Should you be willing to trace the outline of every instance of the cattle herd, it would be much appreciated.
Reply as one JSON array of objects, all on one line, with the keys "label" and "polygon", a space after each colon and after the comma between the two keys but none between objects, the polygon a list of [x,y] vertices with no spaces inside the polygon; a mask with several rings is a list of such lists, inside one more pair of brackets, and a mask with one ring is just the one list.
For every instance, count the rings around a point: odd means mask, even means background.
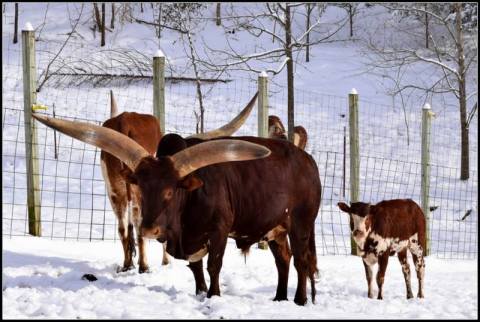
[{"label": "cattle herd", "polygon": [[[252,245],[265,239],[274,257],[278,273],[278,282],[274,301],[287,300],[287,292],[290,262],[292,255],[298,279],[294,302],[303,306],[307,301],[307,280],[310,281],[311,301],[315,301],[315,275],[318,271],[315,241],[315,222],[320,206],[322,188],[316,163],[312,156],[304,151],[307,143],[307,131],[301,126],[294,126],[293,144],[287,140],[282,122],[277,116],[269,115],[269,138],[247,136],[237,137],[231,136],[245,121],[256,101],[258,92],[236,118],[219,129],[185,138],[175,134],[162,134],[158,120],[150,115],[127,112],[119,114],[114,98],[111,92],[111,117],[102,126],[53,118],[33,113],[34,118],[52,128],[101,149],[101,166],[112,208],[118,220],[118,229],[124,253],[124,261],[117,271],[126,271],[134,268],[133,259],[136,253],[135,230],[139,252],[138,265],[140,274],[149,271],[146,254],[146,239],[155,239],[163,244],[163,264],[169,264],[168,255],[187,261],[194,277],[196,294],[206,292],[208,297],[220,295],[219,276],[228,237],[232,238],[245,255]],[[377,273],[378,299],[382,299],[382,287],[389,256],[398,254],[406,284],[407,298],[412,298],[407,250],[412,253],[419,284],[418,297],[423,297],[424,253],[426,248],[425,219],[420,207],[411,200],[388,200],[375,205],[358,202],[348,205],[342,202],[337,203],[340,210],[349,214],[351,233],[364,264],[368,287],[368,297],[372,298],[372,265],[379,263]],[[203,259],[208,253],[207,268],[210,278],[208,289],[204,278]]]}]

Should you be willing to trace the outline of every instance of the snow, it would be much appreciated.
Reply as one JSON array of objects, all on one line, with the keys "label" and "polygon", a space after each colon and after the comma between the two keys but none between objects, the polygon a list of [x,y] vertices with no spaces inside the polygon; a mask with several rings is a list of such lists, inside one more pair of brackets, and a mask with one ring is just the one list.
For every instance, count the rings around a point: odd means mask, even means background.
[{"label": "snow", "polygon": [[155,54],[154,57],[165,57],[165,56],[161,49],[158,49]]},{"label": "snow", "polygon": [[[405,286],[400,264],[395,257],[391,257],[385,277],[383,301],[367,298],[367,285],[361,259],[355,256],[319,256],[318,261],[320,277],[316,284],[317,292],[315,305],[309,300],[303,308],[293,303],[296,287],[296,272],[292,262],[290,266],[288,294],[289,302],[272,302],[276,290],[277,274],[273,257],[270,252],[253,247],[245,260],[231,239],[228,243],[220,276],[220,297],[215,296],[209,299],[202,295],[196,296],[193,275],[187,266],[187,261],[174,260],[167,266],[161,266],[161,244],[152,241],[147,245],[152,273],[139,274],[135,269],[124,273],[115,273],[122,256],[119,242],[60,242],[32,237],[17,237],[3,240],[3,272],[2,276],[3,318],[16,319],[40,318],[91,319],[255,319],[368,319],[474,319],[478,317],[477,261],[453,260],[443,260],[426,257],[425,298],[407,300]],[[412,291],[416,296],[417,284],[413,263],[409,257],[412,274]],[[91,283],[80,278],[86,273],[95,275],[98,280]],[[204,269],[207,285],[209,280],[208,272]]]},{"label": "snow", "polygon": [[27,22],[25,25],[23,30],[28,31],[32,31],[34,30],[33,27],[30,22]]},{"label": "snow", "polygon": [[[58,160],[54,160],[53,131],[39,125],[39,151],[42,175],[42,228],[45,236],[54,240],[27,237],[7,239],[7,235],[24,235],[28,225],[26,218],[26,192],[21,54],[21,42],[12,45],[13,3],[8,3],[3,23],[2,132],[3,280],[4,317],[17,318],[266,318],[473,318],[477,316],[477,262],[470,260],[445,260],[436,257],[477,258],[478,207],[477,148],[477,113],[470,126],[472,180],[459,182],[459,118],[455,99],[448,97],[424,101],[410,94],[403,103],[384,92],[391,85],[390,80],[365,70],[365,56],[357,40],[327,43],[311,48],[310,63],[304,63],[301,53],[295,66],[295,123],[304,126],[309,134],[307,150],[317,160],[323,187],[322,206],[316,222],[317,252],[321,277],[317,287],[317,304],[299,308],[292,302],[296,286],[296,272],[292,264],[290,269],[289,302],[272,302],[276,286],[276,270],[271,252],[252,249],[246,263],[230,239],[220,277],[222,297],[209,299],[195,296],[192,274],[183,261],[174,261],[169,267],[160,266],[162,247],[157,243],[148,244],[148,257],[154,273],[141,275],[135,271],[119,274],[114,272],[123,257],[120,242],[100,241],[118,239],[116,219],[105,194],[105,187],[99,164],[99,150],[57,133]],[[329,255],[349,253],[348,217],[340,215],[335,203],[349,197],[347,180],[346,196],[342,192],[343,131],[348,125],[348,92],[360,95],[361,199],[373,202],[402,196],[420,201],[420,155],[421,107],[429,104],[438,117],[432,121],[431,151],[432,169],[431,202],[440,208],[432,213],[431,227],[433,256],[427,258],[425,299],[406,300],[403,278],[397,259],[392,258],[387,272],[383,302],[366,298],[367,288],[362,263],[357,257]],[[99,36],[93,37],[84,7],[84,16],[76,33],[60,55],[68,67],[84,67],[83,59],[102,70],[121,73],[131,72],[118,62],[128,55],[145,58],[133,71],[146,75],[151,74],[151,56],[165,55],[168,62],[165,75],[192,76],[192,69],[177,34],[163,29],[161,41],[154,37],[153,29],[144,25],[117,23],[114,32],[107,34],[107,47],[99,48]],[[58,117],[99,123],[109,118],[110,90],[114,91],[119,110],[151,113],[152,99],[151,84],[139,82],[130,84],[55,86],[48,83],[38,95],[38,102],[48,106],[50,115],[54,103]],[[20,4],[19,25],[29,20],[41,35],[41,40],[36,42],[38,76],[56,53],[71,30],[71,18],[78,14],[80,4],[48,3],[48,19],[43,26],[47,3]],[[202,85],[205,92],[206,130],[214,129],[226,123],[240,111],[257,90],[256,78],[267,74],[229,72],[230,84]],[[168,84],[166,90],[166,131],[187,135],[195,132],[194,108],[198,108],[194,84]],[[286,69],[269,78],[269,114],[278,115],[286,125]],[[227,49],[223,30],[206,20],[195,26],[197,48],[201,54],[202,41],[215,48]],[[279,47],[279,42],[264,41],[265,48],[257,46],[258,40],[237,31],[229,40],[237,52],[255,55]],[[356,37],[363,27],[383,35],[380,16],[373,7],[355,19]],[[404,79],[430,80],[436,74],[431,68],[416,64],[404,74]],[[255,135],[257,131],[256,109],[236,135]],[[278,62],[251,64],[256,69],[269,72],[279,69]],[[328,14],[322,17],[326,27],[344,9],[328,9]],[[95,274],[100,280],[90,283],[80,279],[85,272]],[[416,279],[412,264],[412,289],[416,294]],[[215,17],[213,5],[205,16]],[[473,210],[468,218],[460,220],[468,210]],[[151,20],[151,12],[145,10],[145,19]],[[88,243],[69,239],[94,240]],[[262,6],[251,3],[244,6]]]}]

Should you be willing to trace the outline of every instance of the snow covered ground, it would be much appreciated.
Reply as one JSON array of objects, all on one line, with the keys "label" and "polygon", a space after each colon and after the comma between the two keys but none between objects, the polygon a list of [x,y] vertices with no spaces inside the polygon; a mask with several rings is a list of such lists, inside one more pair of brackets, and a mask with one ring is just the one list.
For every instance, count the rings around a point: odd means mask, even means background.
[{"label": "snow covered ground", "polygon": [[[39,126],[41,163],[42,179],[42,227],[44,236],[62,239],[56,240],[6,236],[26,234],[27,229],[21,55],[21,43],[11,44],[13,25],[13,3],[8,3],[2,22],[2,88],[2,158],[3,310],[4,317],[17,318],[222,318],[475,318],[478,314],[477,265],[475,261],[443,260],[436,257],[478,258],[478,207],[477,136],[478,120],[474,118],[470,128],[472,178],[467,182],[458,181],[459,151],[458,113],[451,99],[446,105],[439,101],[431,102],[437,116],[432,123],[432,204],[440,208],[433,213],[431,226],[433,255],[427,259],[425,299],[406,300],[403,278],[397,259],[392,258],[386,276],[384,302],[366,298],[367,287],[360,259],[348,256],[320,256],[318,262],[321,278],[317,285],[317,304],[299,308],[293,302],[297,275],[292,263],[290,274],[289,303],[272,302],[276,286],[276,269],[270,252],[252,249],[246,263],[231,241],[228,245],[221,277],[222,298],[195,297],[192,276],[184,261],[175,261],[168,267],[161,267],[161,246],[150,242],[148,254],[154,273],[142,275],[132,272],[118,274],[114,271],[122,256],[120,242],[94,242],[64,241],[63,239],[118,239],[116,220],[109,203],[99,165],[99,150],[57,133],[59,160],[54,160],[53,131]],[[412,98],[404,115],[398,103],[392,108],[392,98],[384,93],[387,85],[382,78],[364,72],[358,41],[321,44],[311,50],[311,63],[296,66],[295,121],[306,128],[309,134],[307,149],[317,160],[324,188],[321,210],[316,222],[317,255],[346,254],[349,250],[348,218],[339,213],[336,203],[346,198],[342,192],[343,129],[347,125],[347,94],[354,86],[360,93],[361,177],[361,196],[366,201],[376,202],[387,198],[408,197],[420,201],[420,105]],[[56,107],[57,116],[100,122],[108,118],[108,91],[114,89],[120,110],[151,112],[152,100],[151,84],[147,82],[93,87],[89,85],[67,87],[47,84],[38,95],[40,103]],[[93,39],[87,13],[78,28],[83,38],[72,39],[60,58],[73,61],[87,58],[99,62],[109,50],[134,48],[148,57],[158,49],[158,43],[151,28],[136,24],[117,25],[113,33],[108,33],[106,50],[98,46],[99,38]],[[28,20],[42,32],[42,40],[36,43],[39,74],[60,47],[72,27],[65,11],[74,17],[80,4],[52,3],[20,4],[20,30]],[[256,91],[256,74],[234,73],[229,76],[235,80],[227,84],[205,85],[206,130],[216,128],[232,118]],[[185,135],[195,132],[194,106],[198,107],[193,84],[166,83],[166,131]],[[167,65],[190,76],[184,51],[176,34],[165,30],[162,35],[161,47],[167,57]],[[270,113],[280,116],[286,125],[286,89],[275,84],[285,85],[285,70],[271,81]],[[208,41],[219,44],[225,35],[213,22],[199,25],[198,33]],[[257,135],[257,117],[254,111],[237,135]],[[255,39],[237,33],[236,44],[248,50],[256,47]],[[359,16],[357,26],[376,24],[379,18]],[[98,281],[91,283],[80,279],[84,273],[96,274]],[[406,145],[405,117],[409,122],[410,145]],[[460,220],[469,210],[473,210],[468,218]],[[416,279],[413,272],[412,281],[416,293]]]},{"label": "snow covered ground", "polygon": [[[317,293],[316,304],[311,304],[310,297],[305,307],[294,305],[293,299],[296,288],[296,273],[292,261],[289,275],[288,302],[273,302],[277,280],[277,274],[273,257],[270,252],[253,247],[245,263],[244,258],[235,247],[233,240],[229,240],[220,277],[221,296],[208,299],[203,295],[195,296],[193,277],[185,261],[173,260],[169,266],[161,266],[161,244],[152,242],[147,246],[152,273],[139,275],[136,270],[117,274],[116,267],[122,257],[120,243],[106,242],[61,242],[31,237],[17,237],[3,239],[3,271],[2,276],[3,318],[130,319],[134,318],[163,319],[189,318],[208,319],[237,318],[252,319],[476,319],[478,315],[478,292],[477,261],[445,260],[426,257],[425,298],[407,300],[404,281],[399,262],[391,256],[385,279],[383,301],[367,298],[367,286],[361,261],[357,256],[320,256],[317,261],[321,279],[316,283]],[[412,291],[416,294],[417,284],[412,261],[410,257],[412,273]],[[88,272],[99,279],[91,283],[80,278]],[[207,284],[209,280],[208,273],[204,268]]]}]

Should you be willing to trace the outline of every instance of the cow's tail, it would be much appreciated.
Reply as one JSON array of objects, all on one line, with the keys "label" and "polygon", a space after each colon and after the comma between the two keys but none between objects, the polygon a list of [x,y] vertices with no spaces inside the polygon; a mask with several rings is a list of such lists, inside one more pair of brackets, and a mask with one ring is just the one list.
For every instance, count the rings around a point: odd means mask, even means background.
[{"label": "cow's tail", "polygon": [[308,269],[309,267],[308,276],[310,281],[311,287],[311,291],[312,303],[315,303],[316,288],[315,287],[315,276],[318,275],[317,260],[316,252],[315,237],[315,228],[313,224],[311,231],[310,232],[308,249],[309,251],[309,260]]}]

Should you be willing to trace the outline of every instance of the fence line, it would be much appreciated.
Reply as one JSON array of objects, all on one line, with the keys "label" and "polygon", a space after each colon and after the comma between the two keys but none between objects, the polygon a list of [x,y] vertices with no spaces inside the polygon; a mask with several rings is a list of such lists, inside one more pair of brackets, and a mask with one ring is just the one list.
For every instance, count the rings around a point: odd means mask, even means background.
[{"label": "fence line", "polygon": [[[100,240],[114,240],[118,239],[116,220],[105,192],[105,186],[99,163],[99,150],[62,134],[56,133],[58,158],[55,158],[54,132],[42,125],[38,125],[38,159],[41,178],[42,224],[44,236],[53,239]],[[420,107],[413,107],[405,112],[409,123],[408,145],[403,111],[386,105],[376,104],[360,97],[359,101],[360,187],[362,201],[375,203],[384,199],[410,198],[420,202]],[[309,136],[306,149],[317,161],[322,182],[322,204],[316,223],[318,254],[350,254],[348,217],[341,214],[336,205],[338,201],[348,199],[350,172],[343,161],[350,158],[348,148],[344,156],[344,146],[350,139],[343,134],[348,121],[348,96],[342,97],[296,89],[295,116],[296,123],[305,127]],[[458,120],[458,113],[445,111],[438,115],[432,125],[430,205],[438,208],[433,211],[430,224],[432,253],[442,258],[476,258],[477,250],[478,192],[477,169],[477,119],[471,121],[471,179],[464,182],[459,180],[459,156],[455,148],[459,131],[452,133],[447,125]],[[28,231],[25,162],[22,83],[21,74],[21,53],[19,45],[6,44],[2,53],[3,62],[2,121],[3,140],[2,159],[3,185],[2,236],[26,235]],[[57,117],[100,124],[109,117],[109,91],[113,88],[120,112],[125,110],[152,113],[152,83],[147,81],[136,81],[126,87],[121,83],[110,83],[109,87],[96,86],[90,83],[71,87],[66,84],[59,86],[59,80],[53,78],[45,83],[38,95],[38,102],[51,107],[55,104]],[[258,89],[255,75],[250,79],[240,78],[227,83],[202,84],[205,106],[205,130],[214,129],[226,123],[239,112]],[[196,133],[198,104],[193,83],[166,82],[165,95],[165,131],[183,135]],[[277,115],[286,123],[286,89],[280,85],[270,81],[268,95],[269,113]],[[55,50],[39,43],[37,55],[39,77]],[[243,127],[238,131],[236,135],[256,135],[258,114],[255,108]],[[81,55],[90,51],[73,42],[65,54],[77,52]]]}]

